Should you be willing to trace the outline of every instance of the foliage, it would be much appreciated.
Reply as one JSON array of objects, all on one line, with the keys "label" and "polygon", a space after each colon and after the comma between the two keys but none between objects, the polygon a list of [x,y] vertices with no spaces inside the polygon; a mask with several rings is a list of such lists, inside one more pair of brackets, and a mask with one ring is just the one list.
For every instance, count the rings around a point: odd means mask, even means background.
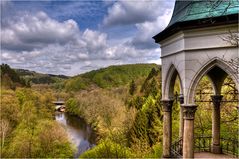
[{"label": "foliage", "polygon": [[137,139],[144,140],[148,141],[148,136],[147,132],[148,126],[148,120],[146,112],[142,111],[139,111],[136,116],[135,121],[133,127],[130,132],[131,140],[131,142],[136,142],[133,140]]},{"label": "foliage", "polygon": [[72,78],[68,80],[65,82],[65,86],[64,86],[66,90],[66,91],[70,92],[68,91],[76,91],[86,89],[90,86],[90,84],[89,80],[81,77],[76,77]]},{"label": "foliage", "polygon": [[[160,98],[161,98],[161,90],[160,92],[161,83],[156,79],[160,78],[160,73],[158,69],[153,68],[149,73],[145,80],[142,84],[140,91],[135,93],[135,95],[128,99],[128,107],[130,108],[132,107],[137,109],[136,117],[133,124],[131,128],[128,132],[129,136],[130,146],[133,151],[139,157],[148,157],[153,156],[154,152],[153,147],[161,142],[162,142],[162,118]],[[160,150],[156,152],[162,152]]]},{"label": "foliage", "polygon": [[[154,68],[149,73],[145,80],[131,80],[128,84],[128,89],[120,89],[112,88],[107,90],[103,89],[99,89],[92,91],[86,91],[77,95],[76,95],[81,115],[85,118],[90,119],[90,123],[93,123],[100,135],[99,141],[99,145],[92,149],[84,153],[83,157],[96,157],[101,156],[100,154],[108,153],[114,157],[115,155],[109,147],[100,144],[102,142],[113,143],[121,145],[130,150],[134,157],[144,157],[148,158],[153,157],[158,157],[162,155],[163,117],[161,102],[161,84],[159,80],[160,78],[160,70]],[[238,121],[237,112],[237,107],[233,105],[223,104],[221,113],[222,117],[221,124],[221,134],[224,138],[229,135],[233,137],[237,137],[238,128],[236,122]],[[200,135],[211,135],[211,114],[212,104],[198,103],[199,106],[195,118],[195,136]],[[180,82],[177,76],[174,87],[175,101],[173,104],[172,115],[172,135],[173,141],[177,140],[179,136],[179,118],[180,106],[178,97],[180,90]],[[210,94],[212,94],[212,88],[208,80],[205,76],[198,85],[198,90],[201,90],[207,94],[196,95],[196,101],[200,98],[207,100],[211,99]],[[221,87],[224,94],[224,98],[238,100],[238,97],[229,94],[235,92],[235,85],[229,84],[227,78],[225,82],[226,86]],[[140,90],[132,89],[134,84],[140,87]],[[121,102],[120,106],[115,107],[116,101]],[[134,114],[130,119],[130,110]]]},{"label": "foliage", "polygon": [[4,87],[9,88],[14,90],[18,86],[30,86],[29,83],[28,83],[22,78],[17,73],[14,69],[10,68],[10,66],[6,64],[2,64],[3,65],[0,65],[1,81],[1,86]]},{"label": "foliage", "polygon": [[127,112],[125,107],[124,106],[124,102],[118,97],[114,97],[111,92],[106,90],[100,89],[88,92],[84,92],[78,93],[75,97],[68,100],[67,99],[66,108],[67,112],[80,116],[83,118],[94,127],[99,130],[100,136],[106,136],[112,131],[116,131],[122,129],[123,129],[123,123],[124,123],[126,119],[125,117]]},{"label": "foliage", "polygon": [[136,96],[137,97],[133,97],[128,103],[128,106],[131,107],[133,107],[137,109],[138,110],[140,110],[142,107],[144,103],[145,99],[144,97]]},{"label": "foliage", "polygon": [[102,88],[110,88],[122,86],[128,84],[130,81],[147,76],[151,69],[157,67],[157,65],[153,64],[133,64],[129,65],[111,66],[110,67],[104,68],[97,70],[91,71],[77,76],[73,78],[66,81],[65,84],[65,89],[68,91],[78,91],[84,89],[90,89],[93,85],[94,87],[96,86]]},{"label": "foliage", "polygon": [[130,84],[129,93],[131,95],[133,95],[135,92],[137,88],[136,89],[136,85],[133,79]]},{"label": "foliage", "polygon": [[[220,108],[221,106],[220,114],[221,112],[221,123],[220,127],[221,131],[221,137],[227,138],[229,137],[235,139],[238,137],[237,132],[239,131],[238,128],[238,97],[235,83],[233,81],[231,78],[227,77],[224,81],[221,92],[223,96],[223,101],[231,101],[229,102],[222,102]],[[201,80],[198,85],[196,92],[196,99],[198,107],[197,110],[195,117],[195,131],[196,135],[205,136],[211,136],[212,132],[212,115],[213,103],[207,101],[211,101],[211,95],[213,95],[213,90],[212,85],[209,79],[205,75]],[[202,102],[199,101],[204,101]]]},{"label": "foliage", "polygon": [[71,98],[67,100],[66,103],[67,112],[68,112],[74,115],[79,115],[82,113],[78,112],[81,110],[78,108],[78,106],[79,105],[77,99],[73,98]]},{"label": "foliage", "polygon": [[160,79],[160,74],[159,69],[157,70],[154,68],[152,68],[152,69],[141,87],[141,88],[140,92],[145,94],[143,95],[146,96],[146,97],[150,95],[153,95],[154,97],[158,94],[156,93],[160,93],[159,90],[161,90],[161,84],[160,84],[158,79]]},{"label": "foliage", "polygon": [[[162,156],[163,116],[161,101],[161,94],[160,69],[153,65],[134,65],[112,66],[107,68],[89,72],[69,79],[64,84],[64,88],[70,92],[57,91],[57,99],[64,99],[66,102],[66,108],[67,112],[84,118],[97,132],[97,146],[83,153],[80,157],[86,158],[140,157],[150,158]],[[0,125],[2,157],[44,157],[49,158],[53,157],[64,158],[72,157],[73,150],[66,137],[65,130],[52,119],[54,111],[54,107],[51,102],[55,100],[54,94],[49,87],[43,87],[39,85],[39,87],[34,86],[30,89],[22,88],[17,88],[16,91],[3,89],[1,93],[1,121]],[[236,139],[238,130],[237,121],[238,123],[238,109],[237,102],[223,103],[221,107],[221,137],[231,136]],[[195,118],[195,136],[200,135],[211,135],[211,123],[212,103],[198,103],[198,108]],[[173,141],[178,139],[179,129],[179,116],[180,106],[177,95],[179,94],[180,86],[179,78],[177,76],[174,87],[175,101],[173,104],[172,119],[172,133]],[[207,77],[203,77],[200,82],[197,90],[196,101],[200,99],[211,100],[212,88]],[[231,79],[227,78],[224,83],[222,90],[225,100],[238,100],[238,96],[233,95],[236,91]],[[204,92],[205,94],[198,94],[198,92]],[[61,83],[57,83],[62,88]]]},{"label": "foliage", "polygon": [[26,158],[37,157],[45,157],[49,158],[54,157],[72,157],[73,151],[64,129],[53,120],[54,107],[52,103],[54,97],[50,90],[40,90],[43,92],[38,92],[32,89],[24,88],[17,88],[16,91],[10,90],[2,89],[1,96],[1,114],[0,112],[1,120],[1,157],[7,158],[8,157]]},{"label": "foliage", "polygon": [[31,71],[23,69],[16,69],[14,70],[18,73],[20,77],[24,79],[30,83],[35,84],[57,84],[69,78],[68,76],[60,75],[56,75],[48,74],[38,73],[34,71]]},{"label": "foliage", "polygon": [[150,97],[148,97],[145,103],[141,109],[141,110],[138,111],[136,116],[135,121],[130,133],[132,143],[136,142],[133,140],[137,139],[141,139],[147,141],[147,143],[151,146],[160,141],[161,140],[160,137],[162,134],[162,120],[160,109],[159,107],[161,107],[159,103],[156,104],[156,99],[155,101],[151,95]]},{"label": "foliage", "polygon": [[101,142],[95,147],[90,150],[87,151],[80,156],[80,158],[128,158],[133,157],[133,155],[129,148],[128,148],[116,143],[109,139],[103,139],[105,140],[101,140]]},{"label": "foliage", "polygon": [[55,122],[47,120],[41,120],[36,122],[35,124],[30,126],[25,123],[21,123],[16,129],[14,132],[14,136],[11,143],[10,144],[7,151],[9,157],[20,157],[18,158],[27,157],[69,157],[73,155],[72,149],[65,133],[64,129],[61,127]]}]

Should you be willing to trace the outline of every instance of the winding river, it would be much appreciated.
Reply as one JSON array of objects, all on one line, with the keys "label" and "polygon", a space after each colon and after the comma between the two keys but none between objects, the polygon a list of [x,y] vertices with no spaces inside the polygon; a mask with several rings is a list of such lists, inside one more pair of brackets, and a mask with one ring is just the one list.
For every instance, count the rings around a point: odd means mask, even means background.
[{"label": "winding river", "polygon": [[89,125],[87,125],[85,121],[82,119],[78,117],[70,115],[66,113],[63,113],[57,112],[55,116],[56,121],[61,124],[63,125],[63,126],[66,130],[72,144],[76,147],[77,151],[75,152],[74,157],[77,157],[85,151],[89,149],[95,145],[95,134]]}]

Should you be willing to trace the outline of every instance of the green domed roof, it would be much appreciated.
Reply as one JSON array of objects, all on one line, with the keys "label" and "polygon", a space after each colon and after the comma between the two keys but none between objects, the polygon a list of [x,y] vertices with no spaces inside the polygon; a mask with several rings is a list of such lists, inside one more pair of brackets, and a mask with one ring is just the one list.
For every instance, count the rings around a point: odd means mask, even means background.
[{"label": "green domed roof", "polygon": [[222,16],[233,14],[238,14],[239,10],[239,1],[237,0],[223,0],[205,1],[207,0],[201,1],[195,1],[197,0],[189,1],[182,1],[176,0],[176,2],[172,18],[168,26],[169,26],[177,22],[180,22],[194,20],[200,19],[217,17]]},{"label": "green domed roof", "polygon": [[166,28],[161,32],[160,33],[153,37],[154,38],[156,42],[158,42],[164,39],[178,31],[183,29],[185,28],[189,29],[190,28],[195,28],[204,26],[217,25],[227,24],[234,23],[238,23],[239,4],[239,0],[206,0],[202,1],[194,0],[188,1],[176,0],[174,9],[172,17],[170,22]]}]

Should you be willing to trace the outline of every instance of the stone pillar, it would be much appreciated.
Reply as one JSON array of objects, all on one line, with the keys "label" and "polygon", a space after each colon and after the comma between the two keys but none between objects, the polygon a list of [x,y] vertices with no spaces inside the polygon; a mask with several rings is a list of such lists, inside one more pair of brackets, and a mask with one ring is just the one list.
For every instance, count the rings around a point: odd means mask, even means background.
[{"label": "stone pillar", "polygon": [[195,105],[182,105],[184,110],[184,128],[183,145],[183,158],[193,158],[194,156],[194,119],[195,113],[197,109],[197,106]]},{"label": "stone pillar", "polygon": [[218,154],[222,153],[222,151],[220,145],[220,106],[223,96],[221,95],[215,95],[211,96],[213,104],[212,119],[212,144],[211,149],[212,153]]},{"label": "stone pillar", "polygon": [[172,134],[172,110],[173,100],[162,100],[163,116],[163,158],[169,158],[173,157],[171,156],[171,152],[170,148],[171,150]]},{"label": "stone pillar", "polygon": [[183,139],[184,123],[183,114],[183,106],[182,106],[184,102],[184,97],[182,96],[179,97],[180,105],[180,123],[179,134],[179,138],[182,138]]}]

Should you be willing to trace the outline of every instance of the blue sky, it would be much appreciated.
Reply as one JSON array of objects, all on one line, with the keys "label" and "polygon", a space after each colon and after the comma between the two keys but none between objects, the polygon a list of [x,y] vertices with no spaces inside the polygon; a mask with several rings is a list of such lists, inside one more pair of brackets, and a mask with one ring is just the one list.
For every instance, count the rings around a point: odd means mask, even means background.
[{"label": "blue sky", "polygon": [[133,63],[160,63],[160,55],[161,51],[159,45],[155,44],[152,37],[166,27],[171,17],[174,5],[174,0],[170,1],[148,0],[135,1],[131,0],[121,1],[122,0],[114,1],[52,1],[46,0],[44,1],[1,1],[1,62],[6,63],[16,68],[23,68],[45,73],[73,75],[96,69],[113,65]]}]

